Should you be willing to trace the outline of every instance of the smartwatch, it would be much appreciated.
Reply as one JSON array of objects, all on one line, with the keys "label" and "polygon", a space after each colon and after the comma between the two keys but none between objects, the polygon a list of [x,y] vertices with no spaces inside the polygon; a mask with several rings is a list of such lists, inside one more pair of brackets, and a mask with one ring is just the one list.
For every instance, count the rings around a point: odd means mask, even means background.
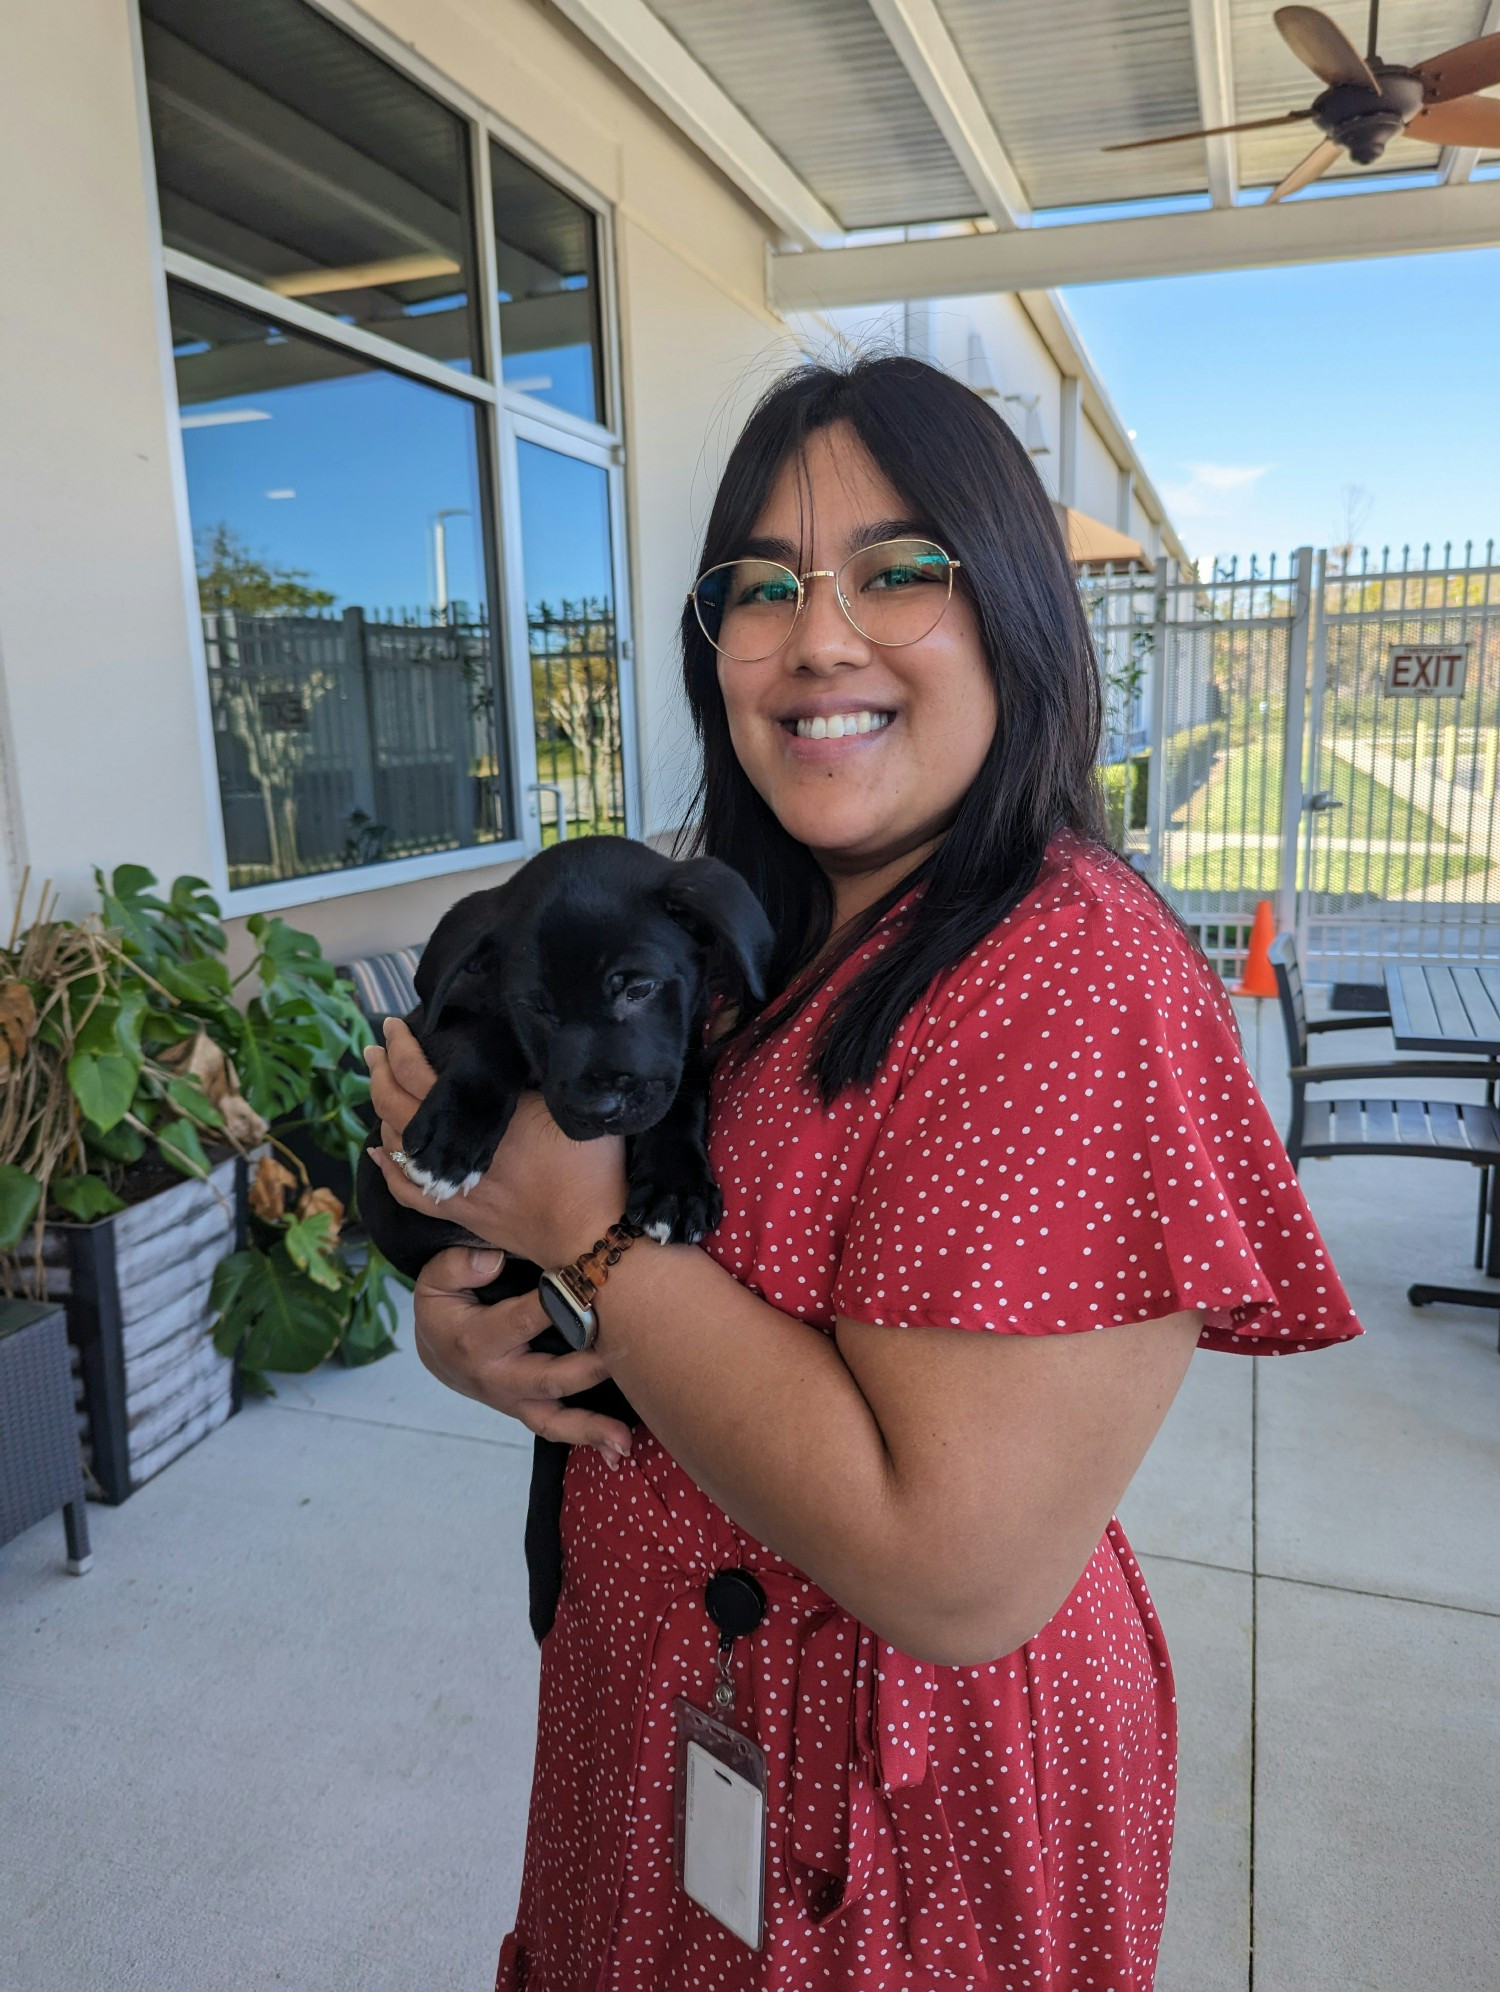
[{"label": "smartwatch", "polygon": [[593,1346],[599,1328],[594,1302],[609,1273],[628,1247],[642,1234],[641,1229],[622,1216],[591,1249],[570,1264],[542,1272],[537,1294],[550,1321],[574,1351],[586,1351]]}]

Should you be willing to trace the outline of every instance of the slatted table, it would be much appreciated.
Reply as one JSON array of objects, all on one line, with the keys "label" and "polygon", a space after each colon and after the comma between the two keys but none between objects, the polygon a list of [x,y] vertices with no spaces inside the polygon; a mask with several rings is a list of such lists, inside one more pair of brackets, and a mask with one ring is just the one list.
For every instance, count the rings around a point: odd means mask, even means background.
[{"label": "slatted table", "polygon": [[1394,1041],[1401,1050],[1457,1053],[1500,1059],[1500,966],[1469,964],[1399,964],[1384,971]]},{"label": "slatted table", "polygon": [[[1465,963],[1391,965],[1383,972],[1395,1045],[1399,1050],[1463,1054],[1471,1058],[1500,1058],[1500,966]],[[1436,1302],[1500,1309],[1500,1289],[1477,1289],[1419,1284],[1409,1288],[1408,1297],[1413,1306]],[[1491,1214],[1487,1249],[1483,1255],[1486,1273],[1500,1278],[1500,1228]],[[1495,1088],[1490,1086],[1487,1096],[1493,1101]]]}]

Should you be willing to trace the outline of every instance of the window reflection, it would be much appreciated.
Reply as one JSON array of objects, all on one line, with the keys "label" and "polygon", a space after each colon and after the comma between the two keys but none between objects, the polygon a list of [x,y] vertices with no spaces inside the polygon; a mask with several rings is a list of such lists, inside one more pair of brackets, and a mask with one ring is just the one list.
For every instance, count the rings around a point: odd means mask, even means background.
[{"label": "window reflection", "polygon": [[505,760],[497,662],[492,638],[479,419],[469,401],[383,370],[185,286],[171,285],[172,328],[231,885],[239,887],[493,841],[509,834],[503,801]]},{"label": "window reflection", "polygon": [[301,0],[142,0],[144,50],[163,234],[166,244],[468,372],[481,365],[474,292],[468,127],[462,119]]},{"label": "window reflection", "polygon": [[491,165],[504,379],[506,384],[543,402],[593,421],[604,421],[598,316],[596,224],[594,215],[506,149],[491,142]]},{"label": "window reflection", "polygon": [[523,554],[539,781],[557,790],[542,806],[544,842],[554,841],[559,798],[571,833],[625,831],[620,698],[607,472],[601,468],[527,441],[518,443]]}]

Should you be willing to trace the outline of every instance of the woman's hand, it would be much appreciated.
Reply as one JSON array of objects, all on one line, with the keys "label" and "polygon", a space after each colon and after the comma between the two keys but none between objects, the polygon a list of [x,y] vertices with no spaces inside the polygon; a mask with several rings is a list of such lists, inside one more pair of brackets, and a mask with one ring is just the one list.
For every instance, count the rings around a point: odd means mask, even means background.
[{"label": "woman's hand", "polygon": [[367,1050],[373,1102],[381,1121],[381,1147],[370,1151],[394,1197],[403,1205],[463,1227],[487,1243],[546,1268],[568,1262],[589,1249],[622,1214],[626,1197],[623,1141],[609,1136],[577,1144],[562,1134],[538,1094],[523,1095],[510,1126],[486,1174],[471,1192],[437,1204],[419,1190],[390,1158],[414,1113],[436,1078],[410,1030],[397,1019],[385,1026],[386,1047]]},{"label": "woman's hand", "polygon": [[504,1259],[498,1252],[454,1248],[438,1254],[425,1268],[415,1290],[415,1341],[422,1364],[447,1387],[519,1420],[533,1433],[562,1443],[595,1447],[611,1467],[630,1452],[630,1431],[619,1421],[557,1402],[560,1398],[586,1390],[606,1380],[608,1372],[598,1357],[582,1352],[557,1356],[531,1351],[528,1341],[549,1324],[535,1293],[485,1306],[472,1291],[497,1277]]}]

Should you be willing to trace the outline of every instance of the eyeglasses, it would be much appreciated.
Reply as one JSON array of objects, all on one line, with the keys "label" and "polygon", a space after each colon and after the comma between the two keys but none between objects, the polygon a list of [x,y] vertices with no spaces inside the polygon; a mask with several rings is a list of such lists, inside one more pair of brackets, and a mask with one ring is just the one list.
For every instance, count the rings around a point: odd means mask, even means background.
[{"label": "eyeglasses", "polygon": [[814,578],[832,578],[840,607],[854,630],[871,642],[887,648],[906,647],[934,630],[949,604],[958,563],[933,542],[915,537],[878,542],[853,554],[835,570],[810,570],[801,575],[777,561],[749,558],[714,565],[698,578],[691,597],[699,625],[719,655],[730,661],[760,661],[773,655],[787,640],[806,605],[806,585]]}]

